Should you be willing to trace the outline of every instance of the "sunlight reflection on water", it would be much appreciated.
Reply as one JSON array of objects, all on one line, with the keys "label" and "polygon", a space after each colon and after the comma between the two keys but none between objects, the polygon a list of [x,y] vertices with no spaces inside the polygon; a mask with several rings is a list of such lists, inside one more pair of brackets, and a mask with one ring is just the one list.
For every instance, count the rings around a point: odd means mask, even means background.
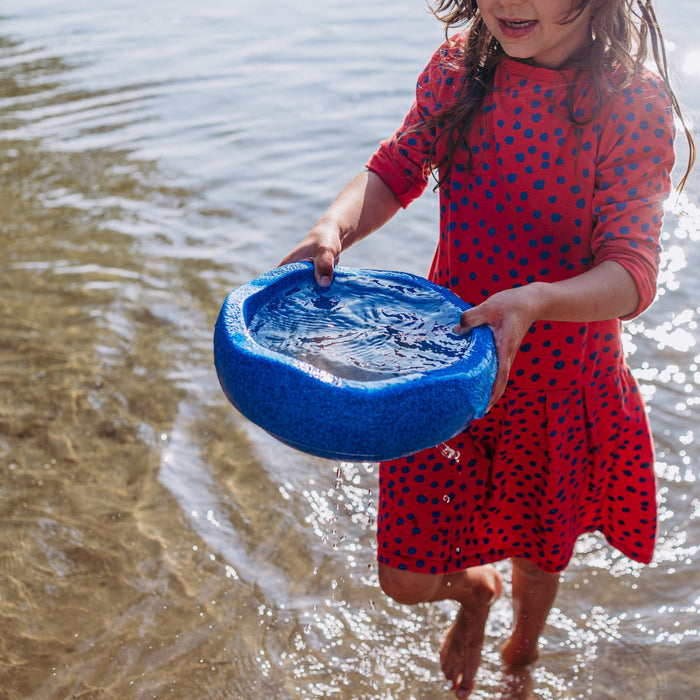
[{"label": "sunlight reflection on water", "polygon": [[[230,288],[271,268],[315,219],[336,191],[405,113],[417,72],[442,33],[421,6],[397,2],[274,2],[261,14],[259,3],[110,0],[86,10],[81,2],[3,2],[2,84],[3,210],[3,377],[12,397],[1,404],[0,456],[7,468],[0,490],[3,508],[2,613],[2,688],[14,698],[76,697],[98,687],[119,697],[252,697],[417,700],[443,696],[436,650],[455,609],[449,604],[411,609],[390,602],[380,593],[375,562],[376,465],[323,462],[288,450],[235,414],[221,397],[211,365],[210,334],[218,305]],[[700,527],[700,455],[696,442],[700,376],[698,348],[700,207],[696,172],[685,195],[667,206],[658,301],[647,313],[625,325],[625,347],[645,397],[656,438],[660,526],[655,561],[649,568],[628,561],[593,534],[581,538],[543,641],[543,660],[530,679],[535,697],[571,700],[581,698],[692,698],[698,694]],[[391,267],[424,274],[432,252],[437,207],[430,193],[369,242],[349,252],[343,264]],[[671,56],[679,63],[681,96],[694,120],[700,106],[696,1],[663,4],[670,18]],[[512,621],[507,594],[493,605],[476,699],[512,696],[503,677],[498,649]]]}]

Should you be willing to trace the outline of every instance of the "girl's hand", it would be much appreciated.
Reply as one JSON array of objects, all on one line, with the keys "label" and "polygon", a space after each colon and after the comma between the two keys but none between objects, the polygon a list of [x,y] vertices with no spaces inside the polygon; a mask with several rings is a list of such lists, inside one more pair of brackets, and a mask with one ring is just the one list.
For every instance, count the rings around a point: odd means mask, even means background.
[{"label": "girl's hand", "polygon": [[303,261],[310,261],[314,263],[315,277],[319,285],[327,286],[331,283],[334,268],[342,251],[379,228],[396,214],[401,205],[391,189],[375,173],[365,170],[348,183],[324,215],[295,249],[283,259],[280,265]]},{"label": "girl's hand", "polygon": [[456,333],[463,333],[477,326],[488,325],[493,331],[498,361],[497,372],[492,391],[489,408],[495,404],[505,390],[511,366],[525,335],[533,322],[538,320],[537,283],[523,287],[505,290],[495,294],[477,306],[473,307],[462,314],[459,325],[454,328]]},{"label": "girl's hand", "polygon": [[339,231],[331,224],[327,223],[322,219],[314,227],[304,239],[280,262],[280,266],[295,262],[308,261],[313,262],[314,266],[315,279],[319,285],[324,287],[329,286],[332,280],[334,268],[338,261],[342,247]]},{"label": "girl's hand", "polygon": [[640,296],[634,278],[621,264],[607,259],[587,271],[573,277],[553,283],[535,282],[526,286],[501,291],[490,297],[481,304],[463,313],[455,332],[463,332],[479,325],[488,325],[494,333],[498,359],[498,369],[492,393],[490,407],[494,404],[504,392],[513,360],[527,331],[535,321],[542,320],[584,323],[615,318],[626,318],[638,312]]}]

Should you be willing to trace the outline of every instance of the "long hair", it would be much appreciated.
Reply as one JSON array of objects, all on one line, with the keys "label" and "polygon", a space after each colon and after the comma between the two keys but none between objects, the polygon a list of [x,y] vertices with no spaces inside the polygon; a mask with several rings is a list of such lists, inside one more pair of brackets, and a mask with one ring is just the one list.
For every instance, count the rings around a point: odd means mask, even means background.
[{"label": "long hair", "polygon": [[[590,7],[590,27],[592,42],[584,57],[574,57],[568,67],[585,70],[594,89],[598,110],[614,91],[630,83],[646,62],[651,50],[657,70],[663,80],[674,110],[679,118],[688,143],[688,160],[685,172],[678,186],[679,191],[683,189],[695,161],[695,147],[693,137],[686,123],[679,103],[671,87],[667,59],[662,35],[651,0],[572,0],[568,14],[561,23],[571,23]],[[434,15],[445,24],[445,32],[448,36],[451,29],[461,26],[469,27],[463,51],[463,64],[469,79],[464,82],[464,86],[455,104],[439,116],[439,122],[446,125],[433,145],[432,159],[433,171],[437,173],[437,187],[441,186],[449,176],[457,150],[468,141],[469,134],[493,85],[497,66],[505,56],[505,52],[487,27],[480,13],[476,0],[431,0],[430,8]],[[582,123],[574,115],[575,84],[570,86],[568,103],[569,119],[574,123]],[[436,160],[436,146],[441,138],[446,139],[445,155]],[[610,79],[610,72],[613,68],[620,77],[612,87]]]}]

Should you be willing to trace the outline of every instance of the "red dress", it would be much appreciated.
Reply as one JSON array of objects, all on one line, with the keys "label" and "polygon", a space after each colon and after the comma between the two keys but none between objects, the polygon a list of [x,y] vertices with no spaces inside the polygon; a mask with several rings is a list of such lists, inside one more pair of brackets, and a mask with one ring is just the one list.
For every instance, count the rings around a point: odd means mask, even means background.
[{"label": "red dress", "polygon": [[[380,465],[378,536],[378,561],[391,566],[426,573],[448,573],[514,556],[527,558],[548,572],[565,569],[579,534],[598,530],[627,557],[649,563],[657,531],[653,444],[642,398],[623,356],[620,319],[592,323],[536,322],[529,330],[512,367],[505,394],[486,416],[446,443],[411,456]],[[606,260],[615,260],[630,272],[639,288],[640,304],[630,318],[650,304],[655,294],[663,204],[670,190],[674,131],[672,108],[659,78],[646,71],[616,93],[591,120],[594,97],[585,75],[532,66],[507,58],[497,68],[495,84],[472,131],[470,172],[465,145],[440,193],[440,234],[429,277],[474,305],[497,291],[539,281],[553,282],[577,275]],[[424,119],[451,105],[464,79],[460,51],[463,34],[440,47],[419,79],[416,100],[400,130],[380,147],[368,164],[406,206],[423,192],[430,176],[429,151],[437,130],[426,128]],[[577,125],[568,118],[567,85],[575,80],[578,87],[574,105]]]}]

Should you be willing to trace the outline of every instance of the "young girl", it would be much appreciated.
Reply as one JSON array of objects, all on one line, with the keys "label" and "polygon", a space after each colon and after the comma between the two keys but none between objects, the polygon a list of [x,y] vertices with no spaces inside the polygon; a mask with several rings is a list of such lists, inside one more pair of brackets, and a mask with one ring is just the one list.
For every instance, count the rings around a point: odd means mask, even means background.
[{"label": "young girl", "polygon": [[[600,530],[611,545],[638,562],[650,562],[657,530],[653,446],[641,396],[622,354],[620,321],[640,314],[654,299],[663,203],[671,189],[675,99],[669,89],[662,41],[650,0],[437,0],[432,8],[448,29],[466,24],[439,48],[418,80],[416,99],[402,127],[371,157],[366,170],[351,181],[308,235],[282,263],[311,259],[319,285],[329,285],[341,251],[374,231],[423,192],[432,174],[440,191],[439,237],[429,276],[475,306],[458,319],[457,333],[485,323],[492,328],[500,361],[489,413],[446,444],[380,466],[378,534],[379,580],[385,593],[404,604],[453,599],[461,605],[439,653],[443,671],[460,699],[470,694],[478,668],[489,606],[502,590],[502,576],[489,564],[509,557],[512,561],[513,632],[501,650],[507,668],[526,666],[537,660],[539,639],[578,535]],[[650,42],[662,80],[643,67]]]}]

